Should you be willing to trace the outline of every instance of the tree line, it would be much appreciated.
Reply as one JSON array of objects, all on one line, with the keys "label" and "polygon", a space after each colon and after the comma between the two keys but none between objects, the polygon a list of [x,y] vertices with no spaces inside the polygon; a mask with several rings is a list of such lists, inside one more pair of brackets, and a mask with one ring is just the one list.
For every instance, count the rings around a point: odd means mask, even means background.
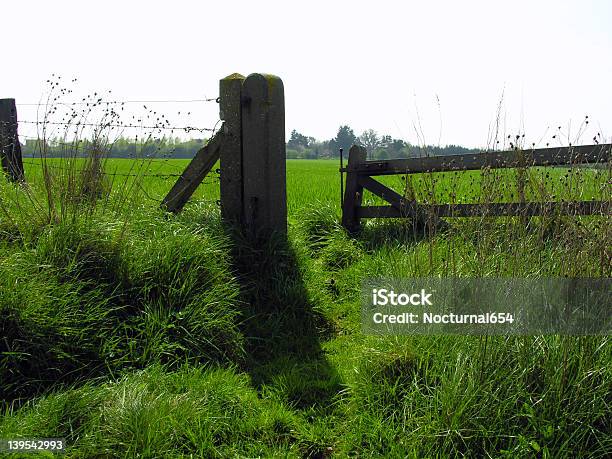
[{"label": "tree line", "polygon": [[105,142],[101,149],[97,143],[86,140],[82,140],[78,142],[69,142],[59,139],[40,140],[36,139],[29,139],[22,146],[22,155],[26,157],[60,157],[87,156],[88,152],[96,150],[103,150],[109,158],[178,158],[189,159],[193,158],[196,152],[206,144],[207,139],[198,139],[182,140],[178,137],[160,138],[151,138],[144,140],[140,140],[129,138],[120,137],[112,141]]},{"label": "tree line", "polygon": [[365,147],[368,153],[368,159],[382,159],[461,154],[478,152],[478,149],[471,149],[455,145],[439,146],[426,146],[414,145],[401,139],[394,138],[389,135],[381,135],[371,128],[366,130],[358,137],[349,125],[344,125],[339,127],[337,134],[334,138],[324,141],[318,141],[314,138],[302,134],[297,131],[293,130],[287,143],[287,158],[294,159],[338,158],[340,147],[346,154],[352,145],[356,144]]},{"label": "tree line", "polygon": [[[372,129],[367,129],[358,137],[350,126],[342,124],[334,138],[323,141],[301,134],[295,129],[291,132],[286,151],[288,159],[325,159],[338,158],[341,147],[346,155],[353,144],[363,145],[368,150],[368,159],[383,159],[472,153],[479,150],[453,145],[448,145],[443,147],[414,145],[401,139],[394,138],[389,135],[381,135]],[[130,138],[121,137],[104,145],[104,151],[112,158],[193,158],[196,152],[206,144],[207,139],[198,139],[182,140],[177,137],[148,139],[144,141]],[[75,156],[75,143],[53,139],[44,141],[28,139],[22,146],[22,154],[26,157],[38,157],[42,155],[49,157]],[[88,140],[79,142],[76,154],[86,156],[88,151],[94,151],[99,147]]]}]

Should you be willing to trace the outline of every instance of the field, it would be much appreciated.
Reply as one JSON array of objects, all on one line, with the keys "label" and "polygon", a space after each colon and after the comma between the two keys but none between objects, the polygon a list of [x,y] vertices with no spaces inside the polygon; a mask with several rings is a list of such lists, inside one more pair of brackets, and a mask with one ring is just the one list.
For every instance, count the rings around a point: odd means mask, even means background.
[{"label": "field", "polygon": [[[422,228],[400,220],[370,220],[355,238],[340,228],[340,181],[337,161],[293,160],[287,162],[289,238],[255,246],[222,226],[219,216],[217,183],[204,183],[181,215],[168,217],[157,206],[176,178],[156,176],[181,172],[187,160],[155,160],[144,163],[115,159],[105,163],[113,183],[103,183],[104,194],[82,200],[61,190],[83,190],[79,173],[61,175],[61,160],[48,160],[52,174],[43,175],[39,160],[27,159],[26,172],[31,188],[29,194],[7,183],[0,189],[0,392],[3,398],[0,437],[66,438],[69,457],[609,457],[612,452],[612,349],[608,336],[427,336],[368,336],[361,333],[359,296],[362,278],[379,276],[540,277],[610,277],[611,218],[564,216],[450,219],[438,228]],[[514,201],[524,187],[526,199],[610,199],[610,168],[605,169],[541,168],[531,171],[448,173],[382,180],[400,191],[408,187],[420,202]],[[366,202],[378,202],[366,194]]]}]

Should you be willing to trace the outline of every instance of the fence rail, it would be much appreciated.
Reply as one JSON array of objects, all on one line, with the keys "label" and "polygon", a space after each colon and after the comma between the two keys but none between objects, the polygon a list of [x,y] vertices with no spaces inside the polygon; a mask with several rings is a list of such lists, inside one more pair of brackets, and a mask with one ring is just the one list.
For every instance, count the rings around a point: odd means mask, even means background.
[{"label": "fence rail", "polygon": [[540,166],[550,166],[572,164],[583,164],[606,163],[610,160],[610,144],[602,145],[586,145],[567,147],[548,148],[532,150],[518,150],[479,153],[462,155],[454,155],[401,159],[367,161],[354,164],[353,169],[345,168],[346,172],[356,172],[360,175],[366,175],[370,176],[453,171],[477,170],[485,168],[510,168]]},{"label": "fence rail", "polygon": [[577,202],[540,202],[506,203],[468,204],[440,204],[436,205],[420,204],[415,205],[409,203],[399,208],[392,206],[374,206],[360,207],[357,211],[358,218],[392,218],[415,217],[425,215],[430,215],[434,217],[460,217],[493,216],[493,217],[522,215],[527,216],[534,216],[559,213],[561,214],[576,215],[609,214],[611,209],[611,201],[581,201]]}]

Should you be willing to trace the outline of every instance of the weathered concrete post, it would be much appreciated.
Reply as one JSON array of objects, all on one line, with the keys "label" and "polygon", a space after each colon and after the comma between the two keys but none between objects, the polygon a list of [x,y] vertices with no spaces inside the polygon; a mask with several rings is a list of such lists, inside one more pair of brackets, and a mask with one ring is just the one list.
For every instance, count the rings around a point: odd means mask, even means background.
[{"label": "weathered concrete post", "polygon": [[219,98],[220,110],[220,119],[224,122],[223,126],[225,137],[220,154],[220,187],[221,209],[222,218],[228,223],[241,225],[244,219],[243,212],[243,169],[242,146],[242,111],[241,107],[242,87],[245,77],[237,73],[235,73],[220,80]]},{"label": "weathered concrete post", "polygon": [[17,115],[15,99],[0,99],[0,157],[3,170],[11,180],[20,182],[25,180],[21,149],[17,131]]},{"label": "weathered concrete post", "polygon": [[287,230],[285,126],[284,107],[284,87],[281,79],[273,75],[255,73],[248,76],[242,85],[242,147],[243,179],[243,209],[245,230],[251,237],[265,236],[275,233],[285,234]]}]

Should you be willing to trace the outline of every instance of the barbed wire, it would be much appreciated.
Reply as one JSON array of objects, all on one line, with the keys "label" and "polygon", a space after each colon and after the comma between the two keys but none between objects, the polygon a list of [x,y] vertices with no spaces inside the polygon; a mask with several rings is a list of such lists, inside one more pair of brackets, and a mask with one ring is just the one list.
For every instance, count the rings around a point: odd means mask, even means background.
[{"label": "barbed wire", "polygon": [[159,130],[183,131],[188,132],[194,131],[203,132],[214,132],[216,128],[199,128],[191,126],[185,126],[181,127],[173,126],[146,126],[130,124],[102,123],[72,122],[37,121],[25,120],[19,120],[18,123],[41,125],[52,125],[67,126],[80,127],[84,126],[91,127],[98,127],[103,128],[107,127],[128,128]]},{"label": "barbed wire", "polygon": [[[124,159],[148,161],[152,162],[162,161],[167,162],[167,166],[177,169],[181,169],[183,168],[179,165],[168,163],[171,160],[192,160],[194,156],[180,157],[173,156],[177,149],[176,147],[171,149],[166,153],[159,153],[161,150],[160,146],[156,149],[159,155],[148,153],[145,155],[142,153],[135,153],[125,154],[122,156],[113,156],[113,146],[108,150],[109,154],[104,155],[104,159]],[[66,142],[55,140],[48,147],[52,149],[59,146],[64,147],[70,147],[71,152],[84,152],[88,151],[87,146],[84,141],[76,142]],[[42,139],[33,137],[23,136],[20,133],[19,137],[28,140],[42,141]],[[46,159],[68,159],[64,156],[48,156],[47,154]],[[39,158],[42,156],[22,156],[25,158]],[[75,158],[79,158],[78,156],[74,156]]]},{"label": "barbed wire", "polygon": [[[110,142],[109,155],[104,155],[104,160],[109,159],[125,159],[145,161],[152,163],[164,162],[159,168],[168,167],[181,172],[175,176],[180,176],[185,167],[181,165],[171,163],[170,160],[180,159],[181,160],[192,160],[194,157],[174,157],[173,155],[177,148],[164,149],[167,153],[160,153],[163,149],[157,146],[157,152],[145,155],[142,153],[134,153],[127,156],[113,156],[113,146],[114,142]],[[61,147],[68,147],[73,152],[84,152],[88,150],[87,140],[80,140],[65,142],[52,138],[50,148]],[[20,139],[39,141],[44,141],[39,137],[35,137],[19,134]],[[48,156],[44,159],[70,159],[63,156]],[[213,129],[216,130],[218,125],[221,120],[218,120]],[[24,156],[24,158],[36,158],[36,156]],[[219,169],[217,169],[215,174],[219,175]],[[72,158],[79,158],[77,155]],[[205,147],[203,145],[199,148]]]},{"label": "barbed wire", "polygon": [[[152,157],[140,156],[137,154],[133,154],[129,156],[112,156],[112,153],[104,156],[103,160],[126,159],[133,161],[139,161],[148,162],[151,164],[163,163],[158,167],[170,168],[181,173],[175,175],[180,176],[185,167],[179,164],[174,164],[169,161],[174,160],[182,160],[189,161],[193,159],[193,157],[175,157],[171,154],[176,150],[174,150],[159,156],[152,155]],[[84,152],[87,150],[79,145],[68,142],[57,142],[59,145],[71,147],[71,152]],[[86,159],[88,156],[74,156],[70,157],[64,156],[44,156],[43,159]],[[41,156],[23,156],[24,160],[23,159],[24,164],[41,164],[25,161],[25,158],[37,159],[36,158],[41,159]],[[52,165],[49,167],[57,167]],[[39,139],[31,138],[37,140]]]},{"label": "barbed wire", "polygon": [[[121,106],[122,111],[125,104],[143,104],[144,109],[151,111],[146,104],[158,104],[171,103],[178,104],[219,102],[219,98],[204,98],[200,99],[118,100],[105,101],[101,98],[84,98],[79,101],[63,101],[55,99],[36,103],[15,103],[18,106],[52,107],[60,105],[68,107],[74,113],[66,115],[61,121],[50,120],[47,116],[42,120],[20,120],[0,121],[0,124],[23,125],[34,125],[38,128],[48,126],[64,126],[67,133],[70,128],[76,133],[83,128],[90,127],[100,130],[110,128],[152,130],[145,137],[151,138],[152,133],[165,131],[170,133],[191,132],[215,134],[221,120],[217,120],[214,126],[202,128],[190,125],[176,126],[162,115],[157,120],[143,117],[132,117],[131,121],[124,122],[118,118],[118,114],[112,106]],[[171,155],[160,158],[142,157],[135,153],[131,159],[142,160],[150,163],[132,168],[129,172],[111,171],[102,163],[100,168],[75,167],[74,163],[70,164],[50,164],[41,156],[38,161],[34,156],[22,162],[29,167],[38,167],[48,174],[48,168],[59,173],[98,173],[114,182],[116,177],[134,178],[136,185],[147,199],[159,204],[164,200],[151,195],[143,180],[151,178],[167,181],[174,181],[183,176],[185,167],[170,163]],[[60,138],[46,139],[44,135],[30,136],[20,134],[18,138],[49,143],[51,147],[68,148],[77,151],[87,149],[88,139],[77,139],[67,142]],[[75,110],[72,106],[101,107],[111,111],[111,120],[93,122],[77,117]],[[211,185],[220,183],[220,169],[215,169],[198,185]],[[198,199],[197,202],[221,204],[218,199]],[[60,159],[87,159],[79,155],[72,158],[57,158]],[[172,167],[171,172],[160,172]],[[100,161],[114,158],[107,156]],[[154,137],[153,142],[161,140]],[[157,153],[162,149],[158,146]],[[55,112],[55,107],[50,114]]]},{"label": "barbed wire", "polygon": [[[138,184],[138,186],[143,193],[145,197],[151,201],[155,202],[156,204],[160,204],[164,200],[159,198],[153,197],[143,188],[141,184]],[[215,203],[219,207],[221,203],[219,199],[196,199],[195,202],[202,203],[208,203],[206,204]]]},{"label": "barbed wire", "polygon": [[187,103],[218,102],[220,98],[215,98],[194,99],[182,100],[174,100],[170,99],[166,100],[124,100],[104,101],[99,99],[95,102],[87,102],[83,100],[79,101],[60,102],[40,103],[16,103],[17,106],[45,106],[52,105],[55,103],[60,103],[64,105],[88,105],[93,103],[114,104],[148,103]]},{"label": "barbed wire", "polygon": [[[78,150],[83,148],[87,146],[87,144],[91,142],[87,139],[78,139],[70,141],[63,141],[56,138],[44,139],[46,138],[28,136],[20,133],[17,136],[21,139],[38,141],[41,142],[45,142],[46,145],[52,148],[59,145],[65,146],[69,146]],[[173,158],[169,157],[167,158],[156,158],[159,159],[191,159],[191,157],[179,158]],[[160,140],[155,138],[154,139],[145,141],[144,142],[145,145],[150,142],[154,142]],[[167,155],[170,155],[175,152],[177,148],[173,147]],[[115,141],[110,141],[111,151]],[[136,145],[138,141],[135,141],[131,144]],[[157,149],[160,150],[160,147]]]}]

